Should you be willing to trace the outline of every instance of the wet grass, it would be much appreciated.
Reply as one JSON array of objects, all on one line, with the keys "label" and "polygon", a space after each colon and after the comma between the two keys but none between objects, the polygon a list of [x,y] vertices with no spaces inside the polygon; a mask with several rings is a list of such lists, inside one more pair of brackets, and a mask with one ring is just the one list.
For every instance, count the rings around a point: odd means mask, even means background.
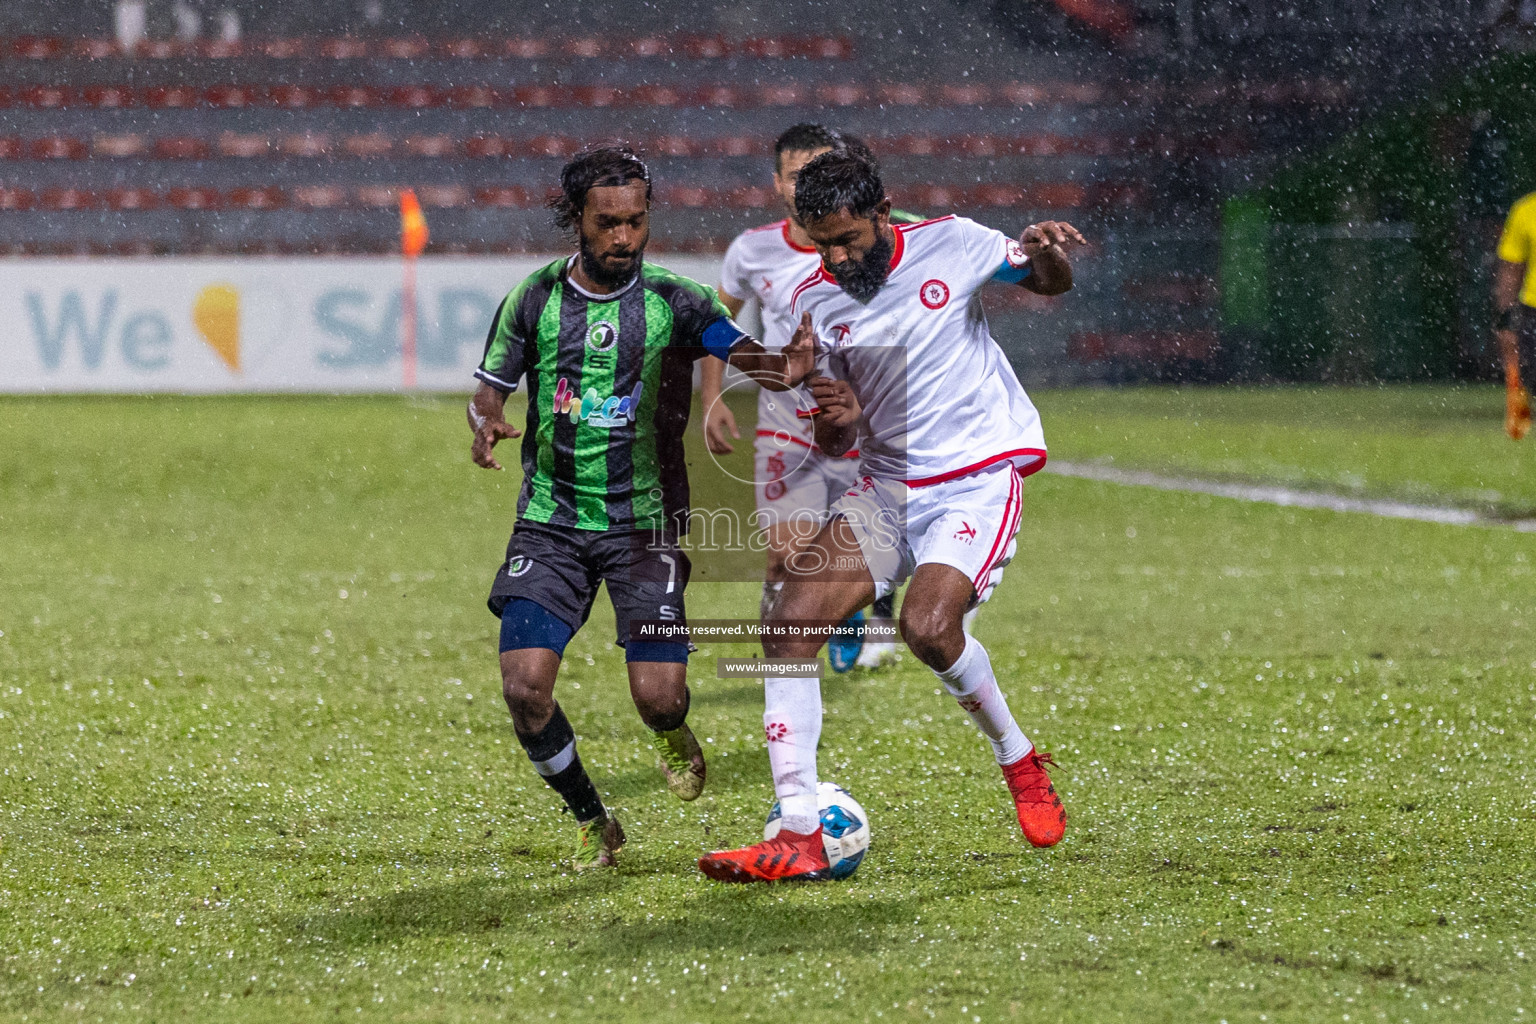
[{"label": "wet grass", "polygon": [[1295,386],[1259,388],[1157,387],[1040,392],[1033,395],[1042,412],[1053,457],[1217,479],[1286,484],[1349,495],[1365,495],[1462,506],[1514,517],[1536,516],[1536,444],[1511,442],[1503,432],[1503,388],[1495,385],[1326,388]]},{"label": "wet grass", "polygon": [[[604,602],[572,646],[560,690],[588,763],[631,834],[618,871],[577,878],[561,866],[572,828],[515,746],[499,697],[485,588],[504,545],[518,481],[471,468],[459,401],[375,399],[49,400],[0,401],[0,836],[0,1016],[6,1019],[775,1020],[1507,1020],[1532,1011],[1536,805],[1531,738],[1536,709],[1536,548],[1529,536],[1262,506],[1040,475],[1031,479],[1020,556],[978,626],[1026,730],[1055,753],[1072,826],[1058,849],[1036,853],[1022,844],[986,747],[918,665],[829,681],[822,771],[858,795],[874,819],[871,855],[847,884],[758,890],[715,886],[691,868],[699,851],[752,838],[771,799],[756,686],[713,679],[714,648],[694,660],[695,724],[710,756],[710,788],[693,806],[665,794],[625,692]],[[689,591],[694,614],[753,614],[752,584],[713,584]],[[1052,435],[1061,450],[1080,442],[1068,410]],[[1042,396],[1048,418],[1072,395]]]}]

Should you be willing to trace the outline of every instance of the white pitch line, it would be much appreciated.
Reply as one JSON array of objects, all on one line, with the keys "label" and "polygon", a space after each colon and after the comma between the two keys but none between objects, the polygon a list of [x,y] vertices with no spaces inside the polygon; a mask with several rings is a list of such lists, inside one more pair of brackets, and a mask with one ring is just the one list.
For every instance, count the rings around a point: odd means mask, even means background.
[{"label": "white pitch line", "polygon": [[1469,509],[1377,499],[1356,498],[1324,492],[1300,490],[1285,487],[1234,483],[1173,476],[1144,471],[1118,469],[1108,466],[1050,460],[1045,467],[1046,473],[1133,486],[1146,486],[1161,490],[1198,493],[1238,500],[1272,504],[1280,506],[1321,509],[1339,512],[1353,512],[1448,525],[1467,526],[1504,527],[1518,531],[1536,533],[1536,519],[1511,520],[1497,518]]}]

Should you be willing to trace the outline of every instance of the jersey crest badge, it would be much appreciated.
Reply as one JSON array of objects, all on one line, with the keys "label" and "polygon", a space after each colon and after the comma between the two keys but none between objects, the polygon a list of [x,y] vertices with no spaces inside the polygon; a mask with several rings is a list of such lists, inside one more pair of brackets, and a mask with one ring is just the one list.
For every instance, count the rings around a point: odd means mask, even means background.
[{"label": "jersey crest badge", "polygon": [[612,349],[617,339],[617,328],[610,321],[602,320],[592,326],[588,333],[587,344],[589,348],[595,352],[605,352]]},{"label": "jersey crest badge", "polygon": [[1016,268],[1023,268],[1028,261],[1028,257],[1020,243],[1015,240],[1009,240],[1005,252],[1005,258],[1009,266]]},{"label": "jersey crest badge", "polygon": [[950,293],[946,283],[937,279],[930,279],[922,284],[920,291],[920,299],[925,307],[936,310],[943,307],[949,301]]}]

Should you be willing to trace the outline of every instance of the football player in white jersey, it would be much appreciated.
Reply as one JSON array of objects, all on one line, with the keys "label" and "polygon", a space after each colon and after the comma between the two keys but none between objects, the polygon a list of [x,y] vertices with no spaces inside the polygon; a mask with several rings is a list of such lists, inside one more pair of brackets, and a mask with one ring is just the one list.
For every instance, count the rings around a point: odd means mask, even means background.
[{"label": "football player in white jersey", "polygon": [[[988,598],[1014,553],[1021,513],[1022,478],[1044,466],[1046,450],[1038,414],[987,327],[979,292],[994,279],[1053,296],[1073,286],[1066,246],[1084,243],[1079,231],[1062,221],[1029,225],[1018,241],[962,217],[944,217],[913,225],[893,225],[878,168],[854,155],[834,150],[802,167],[795,193],[796,209],[823,262],[791,295],[791,311],[801,322],[783,357],[787,366],[803,366],[804,348],[823,348],[810,383],[818,405],[814,434],[824,453],[838,455],[858,440],[861,478],[834,506],[832,517],[795,560],[768,624],[797,622],[836,623],[871,599],[877,587],[912,579],[901,610],[901,636],[990,741],[1027,841],[1038,847],[1051,847],[1063,837],[1067,816],[1045,770],[1052,758],[1035,750],[1012,717],[983,646],[961,628],[965,611]],[[767,679],[765,722],[774,785],[784,819],[775,839],[702,857],[699,868],[712,878],[741,882],[823,878],[828,870],[817,808],[816,756],[822,717],[819,681],[814,678]],[[771,658],[814,658],[822,639],[768,634],[764,652]]]},{"label": "football player in white jersey", "polygon": [[[754,447],[754,487],[758,524],[765,532],[767,561],[760,611],[765,619],[784,583],[787,559],[813,538],[832,503],[856,482],[858,466],[856,449],[837,457],[824,454],[816,445],[809,411],[814,404],[804,392],[776,392],[759,388]],[[799,123],[783,131],[775,141],[774,188],[785,204],[786,218],[742,233],[729,245],[723,264],[719,296],[735,318],[749,300],[757,300],[763,323],[762,341],[769,351],[780,351],[790,340],[796,324],[788,309],[794,287],[820,266],[820,258],[793,209],[794,189],[800,168],[822,152],[846,148],[872,159],[862,142],[818,124]],[[729,405],[721,399],[725,363],[709,358],[700,365],[703,428],[708,448],[716,454],[730,454],[740,433]],[[894,659],[895,642],[878,633],[858,643],[860,628],[851,620],[829,640],[829,661],[837,672],[857,665],[873,669]],[[893,627],[895,591],[891,590],[877,596],[870,625],[884,631]],[[912,221],[920,219],[896,212],[893,219]]]}]

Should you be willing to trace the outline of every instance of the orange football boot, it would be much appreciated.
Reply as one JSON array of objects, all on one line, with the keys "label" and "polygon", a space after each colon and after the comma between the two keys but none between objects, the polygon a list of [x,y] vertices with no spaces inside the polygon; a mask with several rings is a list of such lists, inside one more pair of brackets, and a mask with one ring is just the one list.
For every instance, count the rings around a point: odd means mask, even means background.
[{"label": "orange football boot", "polygon": [[1019,823],[1027,840],[1036,847],[1051,847],[1062,839],[1066,826],[1066,813],[1046,771],[1047,766],[1056,767],[1051,755],[1033,750],[1017,762],[1002,766],[1003,774],[1014,800]]},{"label": "orange football boot", "polygon": [[736,883],[788,881],[818,881],[830,878],[830,865],[824,845],[822,830],[819,826],[812,834],[801,834],[783,830],[773,838],[740,849],[714,852],[699,859],[698,864],[702,873],[715,880]]}]

